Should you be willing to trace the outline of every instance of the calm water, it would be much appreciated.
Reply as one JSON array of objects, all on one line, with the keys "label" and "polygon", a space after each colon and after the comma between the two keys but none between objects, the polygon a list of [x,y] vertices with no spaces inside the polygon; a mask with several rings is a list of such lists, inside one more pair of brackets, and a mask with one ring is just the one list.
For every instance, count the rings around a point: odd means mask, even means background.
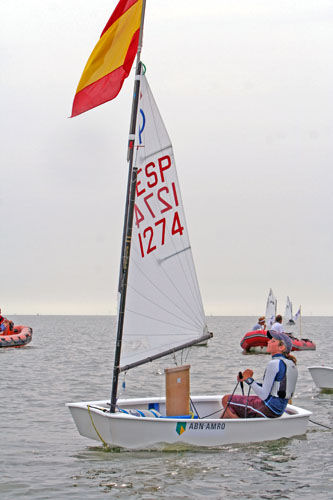
[{"label": "calm water", "polygon": [[[27,324],[35,329],[31,345],[18,349],[0,349],[1,383],[0,496],[2,500],[23,498],[40,499],[86,499],[125,498],[154,499],[159,498],[194,499],[323,499],[332,498],[333,479],[332,468],[332,432],[311,423],[305,436],[271,443],[228,446],[218,450],[193,450],[150,452],[124,452],[106,451],[100,446],[78,434],[64,402],[105,398],[109,396],[113,356],[114,317],[37,316],[21,317],[10,317],[18,324]],[[260,377],[269,359],[267,355],[242,355],[239,341],[254,323],[256,318],[236,317],[208,317],[208,323],[215,336],[208,347],[193,347],[187,362],[191,363],[191,389],[193,394],[231,392],[235,385],[235,378],[239,369],[254,368],[255,376]],[[297,353],[299,378],[294,404],[311,410],[313,420],[332,427],[332,395],[319,394],[306,367],[318,364],[333,366],[332,342],[333,317],[309,317],[302,319],[302,336],[312,338],[317,344],[317,350]],[[173,365],[169,359],[134,370],[127,375],[125,396],[139,396],[159,395],[164,393],[163,367]]]}]

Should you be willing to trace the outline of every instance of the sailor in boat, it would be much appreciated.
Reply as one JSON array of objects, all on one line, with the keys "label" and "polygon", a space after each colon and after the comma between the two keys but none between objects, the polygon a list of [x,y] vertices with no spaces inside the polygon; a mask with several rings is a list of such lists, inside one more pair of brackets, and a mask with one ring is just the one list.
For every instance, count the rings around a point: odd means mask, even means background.
[{"label": "sailor in boat", "polygon": [[1,313],[1,308],[0,310],[0,335],[5,335],[9,334],[13,331],[14,327],[14,323],[6,318],[7,317],[3,317]]},{"label": "sailor in boat", "polygon": [[[246,369],[243,373],[239,372],[238,381],[244,382],[249,386],[248,395],[225,395],[222,400],[222,404],[225,409],[220,418],[256,418],[261,417],[275,418],[281,416],[287,407],[288,401],[293,396],[295,389],[297,380],[298,372],[296,365],[296,358],[290,354],[292,347],[292,342],[288,335],[271,330],[266,333],[269,339],[266,352],[271,354],[272,358],[268,364],[265,371],[262,383],[256,382],[252,377],[254,372],[250,369]],[[252,388],[256,395],[249,395]]]},{"label": "sailor in boat", "polygon": [[284,329],[282,325],[282,317],[281,315],[277,315],[275,319],[275,323],[272,325],[271,330],[273,330],[276,332],[280,333],[284,333]]},{"label": "sailor in boat", "polygon": [[258,322],[256,323],[252,329],[252,331],[261,330],[265,330],[266,328],[265,320],[265,316],[262,316],[258,318]]},{"label": "sailor in boat", "polygon": [[5,326],[4,328],[4,319],[6,319],[2,316],[1,311],[1,307],[0,309],[0,333],[4,330]]}]

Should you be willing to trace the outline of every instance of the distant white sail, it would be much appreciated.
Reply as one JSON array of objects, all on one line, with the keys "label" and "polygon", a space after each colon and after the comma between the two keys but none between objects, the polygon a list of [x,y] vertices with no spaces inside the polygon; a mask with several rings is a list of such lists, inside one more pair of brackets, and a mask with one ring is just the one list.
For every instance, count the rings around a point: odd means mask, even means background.
[{"label": "distant white sail", "polygon": [[195,270],[177,175],[172,145],[147,81],[145,77],[141,75],[140,94],[137,119],[136,148],[136,164],[138,171],[127,293],[121,356],[121,367],[141,360],[192,341],[204,335],[207,331],[202,301]]},{"label": "distant white sail", "polygon": [[270,329],[273,324],[275,321],[277,306],[277,300],[274,295],[272,291],[272,289],[270,289],[267,301],[266,308],[265,319],[266,317],[266,329]]},{"label": "distant white sail", "polygon": [[286,307],[285,311],[284,320],[285,324],[294,324],[294,320],[292,310],[292,303],[290,300],[289,296],[287,296]]},{"label": "distant white sail", "polygon": [[301,306],[299,306],[299,308],[294,317],[293,318],[294,321],[296,322],[299,317],[300,317],[301,313]]}]

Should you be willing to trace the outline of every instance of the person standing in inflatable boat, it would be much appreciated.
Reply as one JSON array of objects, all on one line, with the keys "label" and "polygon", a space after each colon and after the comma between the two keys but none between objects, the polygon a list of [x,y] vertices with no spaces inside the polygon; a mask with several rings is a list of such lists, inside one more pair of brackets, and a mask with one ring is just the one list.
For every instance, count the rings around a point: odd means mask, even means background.
[{"label": "person standing in inflatable boat", "polygon": [[272,325],[271,330],[272,330],[279,333],[284,333],[284,329],[282,323],[282,317],[281,315],[277,315],[275,319],[275,323]]},{"label": "person standing in inflatable boat", "polygon": [[295,389],[298,375],[298,371],[296,365],[296,358],[290,354],[292,347],[291,339],[285,334],[271,330],[266,333],[269,338],[267,349],[267,353],[271,353],[272,357],[266,368],[262,384],[257,382],[252,377],[254,372],[250,369],[247,369],[238,375],[238,382],[245,382],[249,388],[249,393],[252,388],[256,395],[225,395],[221,401],[225,410],[222,413],[221,418],[256,418],[260,417],[273,418],[281,416],[285,410],[289,399],[293,396]]}]

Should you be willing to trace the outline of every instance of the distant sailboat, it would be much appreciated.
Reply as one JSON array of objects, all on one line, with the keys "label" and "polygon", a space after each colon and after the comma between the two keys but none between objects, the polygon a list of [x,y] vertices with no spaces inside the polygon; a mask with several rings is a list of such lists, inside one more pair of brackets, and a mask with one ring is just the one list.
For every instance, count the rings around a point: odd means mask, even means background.
[{"label": "distant sailboat", "polygon": [[300,331],[301,329],[301,305],[300,305],[298,310],[294,316],[293,317],[294,323],[296,324],[299,318],[300,326]]},{"label": "distant sailboat", "polygon": [[269,289],[269,294],[267,299],[265,316],[266,320],[266,329],[269,330],[275,321],[276,314],[277,308],[277,300],[273,293],[272,289]]},{"label": "distant sailboat", "polygon": [[285,310],[284,321],[286,325],[295,325],[295,322],[292,311],[292,303],[288,295],[287,297],[286,306]]}]

